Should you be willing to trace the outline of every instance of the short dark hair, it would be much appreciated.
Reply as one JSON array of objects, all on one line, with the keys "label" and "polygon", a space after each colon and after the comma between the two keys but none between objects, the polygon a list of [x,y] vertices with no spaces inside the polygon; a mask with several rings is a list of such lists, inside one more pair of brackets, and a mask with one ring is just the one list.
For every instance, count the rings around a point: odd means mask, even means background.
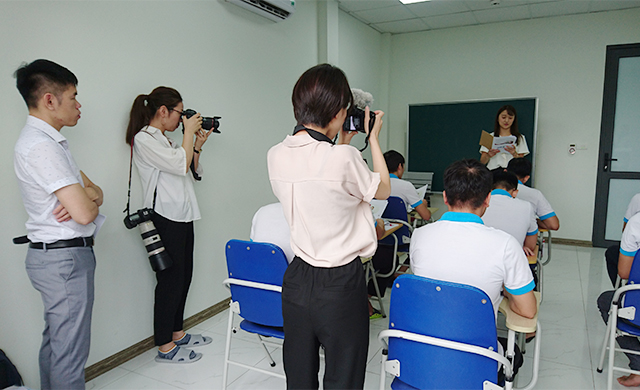
[{"label": "short dark hair", "polygon": [[338,68],[329,64],[321,64],[311,68],[304,72],[298,80],[294,87],[292,95],[292,101],[294,109],[294,114],[298,125],[307,124],[312,124],[324,129],[334,117],[344,108],[348,108],[353,103],[353,98],[351,90],[345,74]]},{"label": "short dark hair", "polygon": [[394,172],[398,169],[400,164],[405,164],[405,158],[398,152],[394,150],[390,150],[384,153],[384,158],[389,172]]},{"label": "short dark hair", "polygon": [[464,159],[453,163],[446,168],[443,179],[448,205],[456,207],[457,206],[469,205],[474,209],[480,208],[492,189],[492,178],[491,173],[485,165],[474,159]]},{"label": "short dark hair", "polygon": [[514,173],[520,180],[526,177],[531,175],[532,169],[532,164],[529,160],[522,158],[515,158],[510,160],[507,167],[507,171]]},{"label": "short dark hair", "polygon": [[75,75],[65,67],[51,61],[44,59],[38,59],[29,64],[24,64],[15,71],[16,85],[21,95],[29,108],[36,108],[38,101],[42,95],[48,92],[52,93],[56,98],[60,99],[65,90],[72,86],[77,86],[78,81]]},{"label": "short dark hair", "polygon": [[493,175],[493,188],[501,188],[509,191],[517,189],[518,185],[518,179],[514,173],[506,171],[502,169],[497,169],[492,171]]}]

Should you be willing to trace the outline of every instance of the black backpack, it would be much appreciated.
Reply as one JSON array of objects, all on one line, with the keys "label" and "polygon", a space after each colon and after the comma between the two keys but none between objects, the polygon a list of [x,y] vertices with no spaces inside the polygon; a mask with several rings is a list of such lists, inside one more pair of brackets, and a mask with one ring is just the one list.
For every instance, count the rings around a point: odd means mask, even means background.
[{"label": "black backpack", "polygon": [[23,385],[22,379],[16,367],[15,366],[0,348],[0,389],[4,389],[13,385],[19,386]]}]

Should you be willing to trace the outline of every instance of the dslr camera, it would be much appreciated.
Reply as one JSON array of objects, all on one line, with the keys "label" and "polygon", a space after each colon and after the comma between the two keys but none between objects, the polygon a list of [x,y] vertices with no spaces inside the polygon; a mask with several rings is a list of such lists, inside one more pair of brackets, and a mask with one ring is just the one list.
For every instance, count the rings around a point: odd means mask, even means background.
[{"label": "dslr camera", "polygon": [[[221,116],[207,117],[202,116],[202,128],[205,130],[211,130],[216,133],[222,133],[218,129],[220,125],[219,120]],[[189,118],[196,114],[196,111],[192,109],[187,109],[182,112],[182,114]],[[183,130],[184,133],[184,127]]]},{"label": "dslr camera", "polygon": [[[349,110],[345,121],[343,125],[343,131],[356,131],[366,133],[365,128],[365,111],[359,108],[352,106]],[[370,122],[369,123],[369,132],[371,132],[374,126],[376,116],[374,112],[370,110],[369,115]]]},{"label": "dslr camera", "polygon": [[162,271],[172,266],[172,261],[164,246],[159,234],[151,218],[155,213],[153,209],[147,208],[143,208],[132,214],[125,216],[124,223],[128,229],[132,229],[137,226],[139,227],[143,242],[146,248],[153,271],[157,272]]}]

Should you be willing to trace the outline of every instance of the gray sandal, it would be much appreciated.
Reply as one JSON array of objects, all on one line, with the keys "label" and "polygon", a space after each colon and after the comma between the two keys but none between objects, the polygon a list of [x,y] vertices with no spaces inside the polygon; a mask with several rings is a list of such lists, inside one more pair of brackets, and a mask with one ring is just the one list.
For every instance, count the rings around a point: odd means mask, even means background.
[{"label": "gray sandal", "polygon": [[161,363],[167,363],[182,364],[191,363],[200,360],[202,357],[202,353],[197,353],[193,351],[186,348],[182,348],[177,346],[175,349],[167,353],[165,353],[158,351],[158,355],[155,357],[155,361]]},{"label": "gray sandal", "polygon": [[203,336],[199,334],[185,334],[185,336],[180,340],[174,342],[177,346],[184,347],[197,347],[210,344],[212,342],[212,338],[207,336]]}]

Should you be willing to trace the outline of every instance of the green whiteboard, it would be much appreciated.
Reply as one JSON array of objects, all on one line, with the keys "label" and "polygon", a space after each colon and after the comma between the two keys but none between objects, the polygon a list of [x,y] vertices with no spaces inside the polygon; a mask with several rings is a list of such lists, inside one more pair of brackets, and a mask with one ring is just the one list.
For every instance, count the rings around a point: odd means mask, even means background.
[{"label": "green whiteboard", "polygon": [[509,104],[516,108],[519,131],[525,136],[530,153],[526,158],[532,161],[535,151],[537,116],[537,98],[508,99],[424,104],[409,105],[408,126],[407,170],[411,172],[434,172],[432,191],[443,191],[443,172],[452,162],[467,158],[480,159],[479,146],[481,131],[492,132],[497,111],[503,105]]}]

